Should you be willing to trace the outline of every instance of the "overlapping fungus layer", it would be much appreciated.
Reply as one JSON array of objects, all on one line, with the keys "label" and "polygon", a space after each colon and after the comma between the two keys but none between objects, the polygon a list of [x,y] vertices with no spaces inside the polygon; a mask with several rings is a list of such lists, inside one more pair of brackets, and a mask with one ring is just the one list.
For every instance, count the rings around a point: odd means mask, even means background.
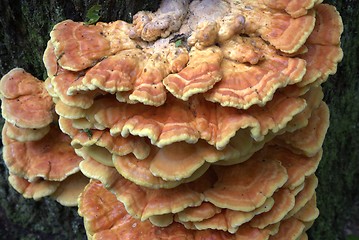
[{"label": "overlapping fungus layer", "polygon": [[4,160],[10,172],[9,183],[25,197],[36,199],[50,195],[64,205],[78,205],[89,239],[307,239],[306,231],[318,216],[315,191],[318,181],[315,172],[322,156],[322,146],[329,123],[329,112],[320,86],[335,70],[343,55],[340,47],[341,19],[335,8],[320,1],[181,0],[175,1],[163,0],[158,12],[137,12],[131,24],[120,21],[91,25],[67,20],[54,25],[43,59],[49,77],[43,82],[20,69],[14,69],[2,78],[0,85],[3,117],[7,120],[2,133],[4,148]]}]

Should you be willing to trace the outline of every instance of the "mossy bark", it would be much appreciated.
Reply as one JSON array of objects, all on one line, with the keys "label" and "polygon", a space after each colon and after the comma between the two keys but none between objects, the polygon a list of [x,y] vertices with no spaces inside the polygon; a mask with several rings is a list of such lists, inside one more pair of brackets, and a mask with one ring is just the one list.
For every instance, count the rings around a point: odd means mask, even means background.
[{"label": "mossy bark", "polygon": [[[359,225],[359,213],[358,209],[359,195],[359,138],[359,103],[359,66],[358,61],[359,43],[357,34],[359,33],[359,19],[356,14],[359,10],[359,5],[356,0],[327,0],[325,2],[336,6],[343,18],[345,28],[342,39],[342,45],[345,55],[336,75],[331,77],[324,85],[325,97],[331,111],[331,126],[328,132],[324,148],[324,156],[318,171],[319,180],[318,195],[318,203],[321,214],[310,232],[311,238],[316,240],[345,239],[345,233],[353,229],[352,225]],[[45,70],[42,63],[42,55],[49,37],[49,32],[56,23],[62,20],[70,18],[78,21],[84,21],[87,10],[100,1],[88,0],[70,0],[66,1],[52,0],[45,1],[35,0],[0,0],[0,75],[4,74],[14,67],[22,67],[39,78],[43,78]],[[77,214],[75,208],[64,208],[49,198],[36,202],[32,200],[26,200],[9,186],[7,182],[7,171],[2,161],[0,162],[0,236],[4,239],[85,239],[85,234],[81,218]],[[160,1],[122,0],[105,0],[100,3],[102,8],[100,21],[112,21],[118,19],[130,20],[133,14],[142,9],[155,9]]]}]

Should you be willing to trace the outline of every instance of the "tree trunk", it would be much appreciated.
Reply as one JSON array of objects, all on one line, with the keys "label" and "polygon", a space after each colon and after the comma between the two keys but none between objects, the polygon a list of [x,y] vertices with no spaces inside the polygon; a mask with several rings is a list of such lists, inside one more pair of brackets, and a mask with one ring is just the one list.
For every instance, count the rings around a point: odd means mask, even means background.
[{"label": "tree trunk", "polygon": [[[359,66],[358,61],[359,43],[357,35],[359,31],[359,19],[356,15],[359,10],[357,0],[327,0],[326,2],[336,6],[343,18],[345,28],[342,39],[342,45],[345,55],[336,75],[329,78],[324,85],[325,97],[331,111],[331,126],[328,132],[324,148],[324,156],[318,171],[319,181],[319,186],[317,190],[318,203],[321,214],[310,232],[311,238],[316,240],[345,239],[345,234],[358,228],[359,222],[359,162],[359,127],[358,123],[359,117]],[[49,37],[49,32],[56,23],[68,18],[78,21],[84,21],[87,10],[99,1],[91,0],[72,0],[64,1],[50,0],[46,1],[34,0],[0,0],[0,76],[15,67],[21,67],[42,80],[45,71],[42,61],[42,55]],[[65,208],[48,198],[36,202],[32,200],[26,200],[7,184],[7,169],[0,160],[0,227],[0,237],[6,239],[86,239],[81,217],[78,216],[75,208]],[[101,2],[102,9],[100,21],[113,21],[118,19],[131,20],[133,14],[142,9],[153,10],[157,8],[160,0],[154,1],[126,0],[106,0]]]}]

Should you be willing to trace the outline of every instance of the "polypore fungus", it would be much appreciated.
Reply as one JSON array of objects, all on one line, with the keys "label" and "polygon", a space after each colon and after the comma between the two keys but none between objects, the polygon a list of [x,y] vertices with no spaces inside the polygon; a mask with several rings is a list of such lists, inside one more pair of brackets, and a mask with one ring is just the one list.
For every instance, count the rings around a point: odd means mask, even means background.
[{"label": "polypore fungus", "polygon": [[21,128],[43,128],[50,124],[53,120],[52,110],[53,106],[52,98],[49,95],[44,87],[43,83],[24,70],[19,68],[15,68],[5,75],[2,78],[0,82],[0,89],[2,105],[2,116],[10,123]]},{"label": "polypore fungus", "polygon": [[[31,181],[41,178],[52,181],[63,181],[66,177],[79,171],[78,165],[81,160],[81,158],[76,155],[70,144],[70,138],[59,131],[58,127],[53,127],[47,135],[38,141],[20,142],[11,139],[4,134],[2,136],[4,146],[3,151],[3,158],[11,173],[12,173],[25,178]],[[7,130],[4,127],[3,133]]]},{"label": "polypore fungus", "polygon": [[278,0],[249,1],[201,0],[163,0],[157,12],[141,11],[134,15],[133,24],[120,21],[92,25],[66,20],[56,24],[51,32],[43,58],[48,77],[43,83],[18,67],[1,78],[0,86],[2,114],[6,121],[2,133],[4,160],[10,172],[9,183],[25,197],[37,199],[50,195],[65,206],[79,206],[79,213],[84,219],[88,239],[224,239],[259,240],[270,239],[307,239],[306,231],[318,216],[315,189],[318,183],[315,173],[322,156],[322,146],[329,123],[329,114],[320,85],[334,72],[343,55],[340,45],[340,36],[343,30],[342,20],[335,8],[320,1]]},{"label": "polypore fungus", "polygon": [[24,178],[18,176],[10,173],[8,180],[11,186],[25,198],[31,198],[35,200],[38,200],[44,197],[48,196],[52,194],[56,191],[60,184],[60,182],[56,181],[49,181],[41,179],[36,180],[32,182],[30,182]]}]

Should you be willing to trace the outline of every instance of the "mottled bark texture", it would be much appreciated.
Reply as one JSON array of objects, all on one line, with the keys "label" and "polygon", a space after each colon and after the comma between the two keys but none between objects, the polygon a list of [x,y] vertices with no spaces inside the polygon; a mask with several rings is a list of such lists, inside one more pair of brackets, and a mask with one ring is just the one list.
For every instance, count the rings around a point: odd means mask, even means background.
[{"label": "mottled bark texture", "polygon": [[[318,203],[321,214],[310,232],[312,239],[318,240],[345,239],[345,233],[355,230],[359,222],[358,204],[359,200],[359,122],[359,66],[358,61],[359,43],[358,39],[359,29],[359,19],[357,15],[359,8],[358,0],[328,0],[324,2],[335,5],[342,15],[345,28],[342,39],[342,45],[345,55],[336,75],[331,77],[324,86],[326,99],[331,111],[331,125],[325,143],[324,156],[318,171],[319,178],[318,197]],[[66,1],[54,0],[41,1],[37,0],[0,0],[0,76],[15,67],[21,67],[42,79],[45,71],[42,62],[42,54],[49,37],[49,32],[55,23],[68,18],[80,21],[84,20],[86,11],[93,5],[100,2],[91,0],[70,0]],[[0,163],[0,239],[86,239],[81,217],[78,216],[75,208],[64,208],[49,198],[36,202],[32,200],[25,200],[10,187],[7,182],[7,172],[2,160]],[[156,9],[160,1],[122,0],[106,0],[101,2],[102,9],[100,21],[110,21],[118,19],[130,20],[133,14],[142,9]]]}]

